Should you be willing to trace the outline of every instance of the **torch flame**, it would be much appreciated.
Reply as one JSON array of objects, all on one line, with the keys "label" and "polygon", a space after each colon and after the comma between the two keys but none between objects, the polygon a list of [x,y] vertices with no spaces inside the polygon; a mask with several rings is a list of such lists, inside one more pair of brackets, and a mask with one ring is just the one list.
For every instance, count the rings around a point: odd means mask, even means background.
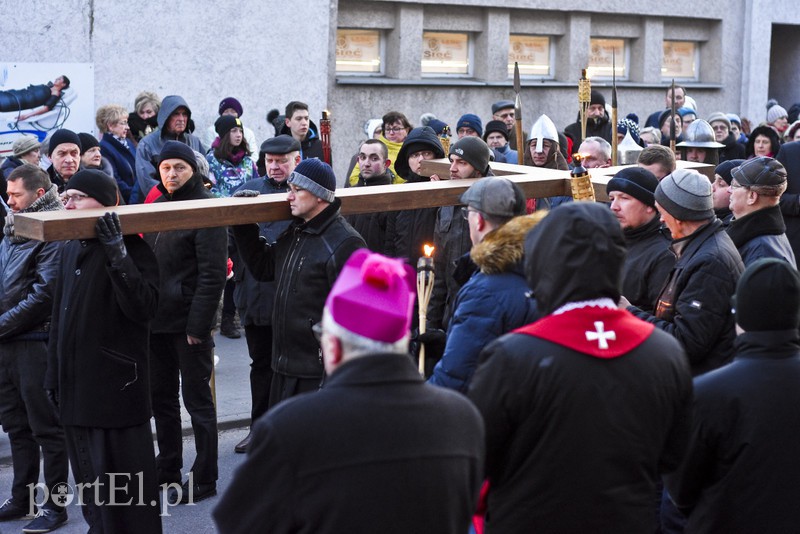
[{"label": "torch flame", "polygon": [[431,245],[426,244],[422,247],[424,248],[424,253],[425,257],[431,257],[434,251],[435,247]]}]

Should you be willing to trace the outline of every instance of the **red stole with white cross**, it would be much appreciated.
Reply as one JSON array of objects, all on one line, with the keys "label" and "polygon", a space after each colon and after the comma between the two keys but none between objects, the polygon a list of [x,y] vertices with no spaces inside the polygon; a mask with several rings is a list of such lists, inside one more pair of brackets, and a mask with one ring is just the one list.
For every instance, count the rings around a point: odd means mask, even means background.
[{"label": "red stole with white cross", "polygon": [[600,358],[616,358],[631,351],[645,341],[656,328],[653,324],[640,320],[627,311],[593,306],[588,306],[549,316],[513,331],[515,333],[524,334],[543,339],[588,355]]}]

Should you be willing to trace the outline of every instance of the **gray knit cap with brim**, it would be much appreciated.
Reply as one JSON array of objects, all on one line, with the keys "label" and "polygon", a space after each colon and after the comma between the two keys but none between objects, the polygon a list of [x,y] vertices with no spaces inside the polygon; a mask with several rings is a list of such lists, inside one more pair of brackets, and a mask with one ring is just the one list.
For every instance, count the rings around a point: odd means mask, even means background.
[{"label": "gray knit cap with brim", "polygon": [[683,221],[697,221],[706,220],[714,217],[711,182],[704,176],[694,171],[685,169],[679,169],[664,177],[660,182],[655,191],[655,201],[674,218]]},{"label": "gray knit cap with brim", "polygon": [[327,164],[316,158],[312,158],[301,161],[290,175],[288,179],[288,183],[306,190],[315,196],[330,203],[334,202],[335,196],[336,180],[335,175],[331,167]]}]

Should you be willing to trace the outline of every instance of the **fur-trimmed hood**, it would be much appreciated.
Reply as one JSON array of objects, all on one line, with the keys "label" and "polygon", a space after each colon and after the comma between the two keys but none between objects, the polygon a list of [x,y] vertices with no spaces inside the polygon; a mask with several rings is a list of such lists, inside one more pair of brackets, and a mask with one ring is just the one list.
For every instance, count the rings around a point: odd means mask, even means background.
[{"label": "fur-trimmed hood", "polygon": [[524,244],[527,233],[537,225],[546,215],[547,211],[538,211],[533,214],[515,217],[503,225],[485,235],[481,242],[473,246],[470,252],[470,256],[483,274],[497,274],[513,270],[522,260],[524,252]]}]

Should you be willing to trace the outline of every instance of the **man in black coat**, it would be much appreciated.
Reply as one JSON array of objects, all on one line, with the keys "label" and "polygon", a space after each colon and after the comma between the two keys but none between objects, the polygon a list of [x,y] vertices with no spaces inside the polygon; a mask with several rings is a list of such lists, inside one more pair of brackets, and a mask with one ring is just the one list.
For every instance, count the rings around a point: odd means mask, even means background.
[{"label": "man in black coat", "polygon": [[486,472],[489,482],[486,533],[575,532],[654,532],[656,519],[652,504],[659,474],[675,469],[683,455],[689,428],[688,414],[691,408],[691,378],[684,352],[675,339],[616,306],[626,246],[618,222],[604,205],[576,201],[556,207],[527,236],[525,246],[525,273],[544,318],[501,337],[485,348],[468,394],[484,417],[487,443]]},{"label": "man in black coat", "polygon": [[[587,111],[586,116],[587,125],[585,138],[594,137],[601,137],[610,143],[612,139],[612,135],[616,135],[616,126],[612,125],[608,114],[605,108],[606,103],[603,95],[598,91],[592,89],[590,104]],[[571,139],[573,148],[580,146],[584,139],[579,115],[577,121],[567,126],[564,130],[565,136]]]},{"label": "man in black coat", "polygon": [[645,311],[652,312],[659,294],[675,262],[675,255],[669,250],[670,240],[663,231],[659,215],[655,208],[654,192],[658,184],[657,178],[649,171],[641,167],[627,167],[616,174],[607,184],[607,193],[611,202],[610,209],[617,219],[623,232],[627,249],[623,271],[622,294],[634,305]]},{"label": "man in black coat", "polygon": [[287,179],[290,187],[287,198],[294,220],[273,244],[259,238],[258,224],[233,226],[233,231],[240,256],[255,278],[262,281],[276,280],[277,284],[272,316],[273,339],[272,348],[272,362],[273,378],[270,387],[269,407],[295,395],[319,389],[323,381],[324,374],[319,343],[313,337],[312,326],[320,320],[325,299],[344,264],[354,251],[365,246],[365,242],[340,214],[341,201],[335,197],[336,178],[330,166],[320,160],[314,158],[301,161]]},{"label": "man in black coat", "polygon": [[736,356],[731,364],[695,379],[693,430],[687,454],[680,468],[665,480],[674,501],[688,516],[685,533],[750,532],[794,532],[800,522],[800,508],[796,505],[800,497],[800,458],[796,453],[796,445],[800,437],[800,390],[796,387],[800,379],[800,274],[784,260],[771,258],[756,261],[746,269],[738,283],[735,298],[735,314],[740,333],[736,341]]},{"label": "man in black coat", "polygon": [[[107,213],[97,221],[97,239],[72,240],[65,243],[60,261],[60,279],[55,292],[45,387],[57,406],[67,439],[67,445],[75,480],[86,485],[80,493],[83,515],[91,531],[120,533],[161,532],[160,508],[150,503],[159,499],[150,422],[149,322],[156,314],[159,278],[157,261],[150,247],[136,234],[123,236],[117,214]],[[112,208],[118,204],[119,193],[115,180],[99,170],[83,170],[75,174],[68,183],[66,209]]]},{"label": "man in black coat", "polygon": [[457,393],[425,384],[407,355],[414,296],[414,270],[401,262],[361,249],[349,258],[327,299],[321,323],[314,330],[320,339],[325,367],[330,377],[319,394],[298,396],[275,407],[256,423],[247,459],[237,471],[213,515],[222,534],[259,532],[333,534],[362,532],[434,534],[462,534],[467,532],[482,478],[483,426],[475,407]]},{"label": "man in black coat", "polygon": [[[227,235],[224,227],[161,232],[144,235],[158,259],[160,278],[158,311],[151,327],[150,353],[152,401],[159,451],[156,461],[159,484],[170,484],[169,504],[194,502],[216,494],[218,440],[216,413],[209,382],[213,369],[213,322],[227,275]],[[167,141],[161,150],[158,169],[162,182],[157,186],[163,194],[156,202],[171,202],[211,198],[196,167],[195,151],[179,141]],[[197,454],[187,481],[179,488],[183,458],[179,390],[191,418]]]},{"label": "man in black coat", "polygon": [[[360,171],[358,177],[357,187],[388,185],[393,184],[393,175],[389,168],[391,164],[386,145],[378,139],[368,139],[361,144],[357,158]],[[397,216],[395,212],[376,212],[350,215],[345,218],[364,239],[369,249],[377,253],[393,256],[393,239],[390,233],[389,221]],[[392,228],[394,228],[394,221],[392,221]]]},{"label": "man in black coat", "polygon": [[[12,457],[13,475],[9,498],[0,505],[0,521],[21,519],[34,514],[34,486],[39,482],[40,466],[42,462],[45,485],[49,490],[67,481],[68,461],[63,431],[45,393],[43,385],[47,364],[47,345],[50,329],[53,295],[57,279],[61,245],[57,242],[44,243],[14,234],[14,214],[63,210],[56,186],[37,165],[23,164],[12,172],[8,181],[8,204],[11,212],[6,218],[0,250],[0,420],[8,437]],[[53,499],[46,499],[39,514],[28,526],[53,529],[67,521],[67,510]]]},{"label": "man in black coat", "polygon": [[713,210],[711,184],[706,177],[694,171],[678,169],[660,181],[655,193],[656,207],[672,236],[671,249],[678,259],[656,301],[654,313],[646,312],[634,306],[624,297],[620,301],[620,307],[626,308],[639,318],[654,324],[680,341],[689,359],[693,375],[705,373],[729,362],[733,355],[734,325],[730,307],[730,300],[743,267],[739,254]]},{"label": "man in black coat", "polygon": [[787,172],[787,189],[782,195],[779,203],[786,227],[786,233],[796,257],[800,257],[800,141],[793,141],[781,146],[776,158],[784,167]]},{"label": "man in black coat", "polygon": [[[272,316],[276,291],[276,281],[258,281],[241,261],[234,261],[235,290],[234,299],[244,328],[251,364],[250,376],[251,402],[251,425],[268,410],[270,386],[273,375],[271,365],[273,335],[272,328]],[[265,176],[253,179],[239,187],[233,196],[253,196],[257,194],[288,194],[288,178],[300,161],[300,143],[288,135],[279,135],[265,141],[260,147],[259,162],[266,172]],[[259,235],[271,244],[290,226],[291,220],[259,222]],[[249,434],[233,448],[236,453],[245,453],[251,438]],[[235,249],[235,244],[232,238],[228,244]]]}]

